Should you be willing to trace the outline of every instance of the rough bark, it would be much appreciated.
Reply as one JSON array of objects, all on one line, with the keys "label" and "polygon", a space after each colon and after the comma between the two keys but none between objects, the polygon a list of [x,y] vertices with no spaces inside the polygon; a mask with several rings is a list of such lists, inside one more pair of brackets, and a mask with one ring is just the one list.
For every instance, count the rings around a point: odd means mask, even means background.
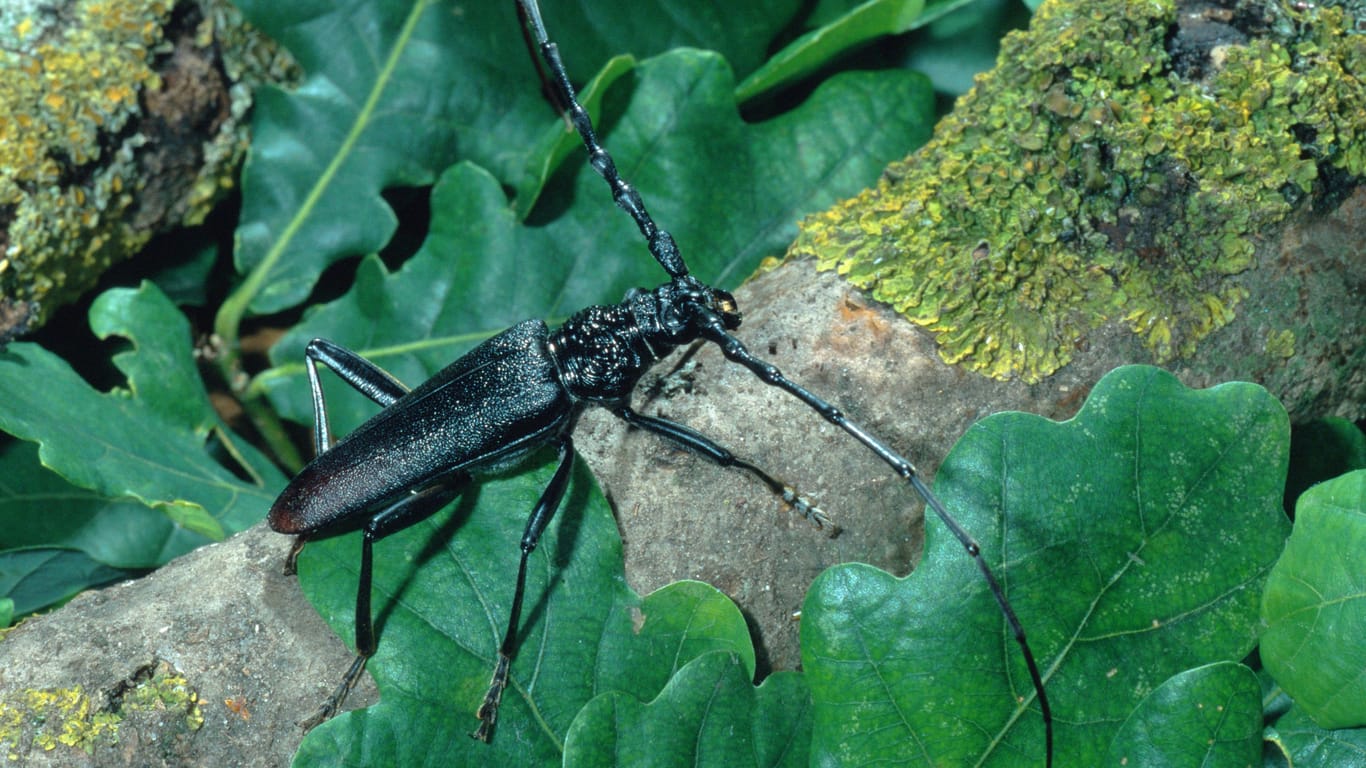
[{"label": "rough bark", "polygon": [[[271,532],[261,524],[225,542],[185,555],[149,577],[82,595],[52,614],[30,618],[9,632],[0,645],[5,664],[0,665],[0,741],[13,765],[82,766],[287,766],[303,735],[297,724],[315,710],[350,662],[351,654],[304,599],[295,579],[281,570],[291,539]],[[377,698],[373,684],[366,680],[351,694],[350,705],[363,707]]]},{"label": "rough bark", "polygon": [[41,325],[58,308],[90,289],[108,268],[137,254],[154,235],[198,224],[232,186],[246,147],[252,87],[266,80],[284,81],[291,62],[244,22],[232,6],[222,0],[183,0],[167,3],[109,3],[36,0],[9,16],[18,22],[0,30],[0,109],[9,119],[0,122],[0,345]]}]

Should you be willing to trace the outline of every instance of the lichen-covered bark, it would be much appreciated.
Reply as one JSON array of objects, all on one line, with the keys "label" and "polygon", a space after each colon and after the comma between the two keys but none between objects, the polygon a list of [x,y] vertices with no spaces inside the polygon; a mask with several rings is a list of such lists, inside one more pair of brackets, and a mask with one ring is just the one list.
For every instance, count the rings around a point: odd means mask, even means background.
[{"label": "lichen-covered bark", "polygon": [[[88,768],[92,766],[287,766],[304,735],[297,722],[315,709],[353,655],[305,600],[294,578],[283,574],[282,562],[291,544],[262,524],[224,543],[198,550],[144,578],[80,595],[59,610],[29,618],[6,632],[0,651],[0,758],[10,765],[40,765],[46,768]],[[348,708],[372,705],[379,696],[368,676],[348,699]]]},{"label": "lichen-covered bark", "polygon": [[[936,334],[943,359],[992,376],[1037,382],[1068,363],[1093,330],[1106,323],[1120,323],[1136,335],[1157,363],[1190,356],[1211,333],[1229,324],[1252,290],[1242,277],[1270,255],[1257,251],[1295,211],[1335,205],[1366,172],[1366,36],[1354,30],[1361,23],[1339,8],[1266,3],[1178,9],[1176,2],[1067,2],[1044,3],[1027,31],[1007,36],[996,69],[982,76],[921,150],[889,168],[877,187],[807,220],[791,254],[812,257]],[[1265,348],[1288,357],[1294,354],[1294,331],[1285,326],[1265,329]]]},{"label": "lichen-covered bark", "polygon": [[198,224],[229,187],[247,145],[246,124],[251,84],[264,78],[279,79],[289,65],[247,27],[230,5],[220,0],[22,0],[0,8],[0,344],[42,322],[51,311],[86,291],[109,266],[138,251],[153,235],[177,226]]}]

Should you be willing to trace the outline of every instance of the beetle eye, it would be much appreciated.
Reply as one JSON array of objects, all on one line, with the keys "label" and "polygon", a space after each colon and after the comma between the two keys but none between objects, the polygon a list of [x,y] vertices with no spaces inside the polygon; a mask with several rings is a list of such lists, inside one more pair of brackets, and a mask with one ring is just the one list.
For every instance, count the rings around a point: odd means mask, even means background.
[{"label": "beetle eye", "polygon": [[739,327],[742,316],[733,295],[728,292],[720,290],[713,290],[713,294],[709,304],[710,309],[722,317],[725,327],[732,330]]}]

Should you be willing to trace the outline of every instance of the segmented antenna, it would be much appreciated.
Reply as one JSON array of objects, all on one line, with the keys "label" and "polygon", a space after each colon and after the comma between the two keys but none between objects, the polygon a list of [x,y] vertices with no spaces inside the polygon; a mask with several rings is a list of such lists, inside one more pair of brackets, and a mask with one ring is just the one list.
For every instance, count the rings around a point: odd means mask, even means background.
[{"label": "segmented antenna", "polygon": [[549,39],[535,1],[516,0],[525,41],[537,64],[538,73],[560,112],[579,134],[588,151],[590,164],[611,188],[614,202],[631,216],[646,239],[651,253],[672,279],[685,278],[689,272],[672,236],[655,224],[638,192],[620,176],[610,155],[599,142],[590,117],[578,101],[560,57],[557,45]]}]

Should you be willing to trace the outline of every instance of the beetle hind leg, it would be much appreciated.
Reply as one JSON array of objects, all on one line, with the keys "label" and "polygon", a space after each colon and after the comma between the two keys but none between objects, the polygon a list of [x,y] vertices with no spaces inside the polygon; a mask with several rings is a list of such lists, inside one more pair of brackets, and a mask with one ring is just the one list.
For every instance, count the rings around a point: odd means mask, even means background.
[{"label": "beetle hind leg", "polygon": [[[300,727],[307,731],[335,715],[363,673],[366,663],[376,648],[371,602],[373,567],[373,546],[376,541],[425,519],[453,500],[469,482],[470,475],[461,473],[443,482],[415,491],[381,511],[369,520],[363,529],[361,565],[357,589],[355,617],[355,637],[356,657],[336,689],[310,717],[300,723]],[[291,554],[292,561],[300,542]]]}]

